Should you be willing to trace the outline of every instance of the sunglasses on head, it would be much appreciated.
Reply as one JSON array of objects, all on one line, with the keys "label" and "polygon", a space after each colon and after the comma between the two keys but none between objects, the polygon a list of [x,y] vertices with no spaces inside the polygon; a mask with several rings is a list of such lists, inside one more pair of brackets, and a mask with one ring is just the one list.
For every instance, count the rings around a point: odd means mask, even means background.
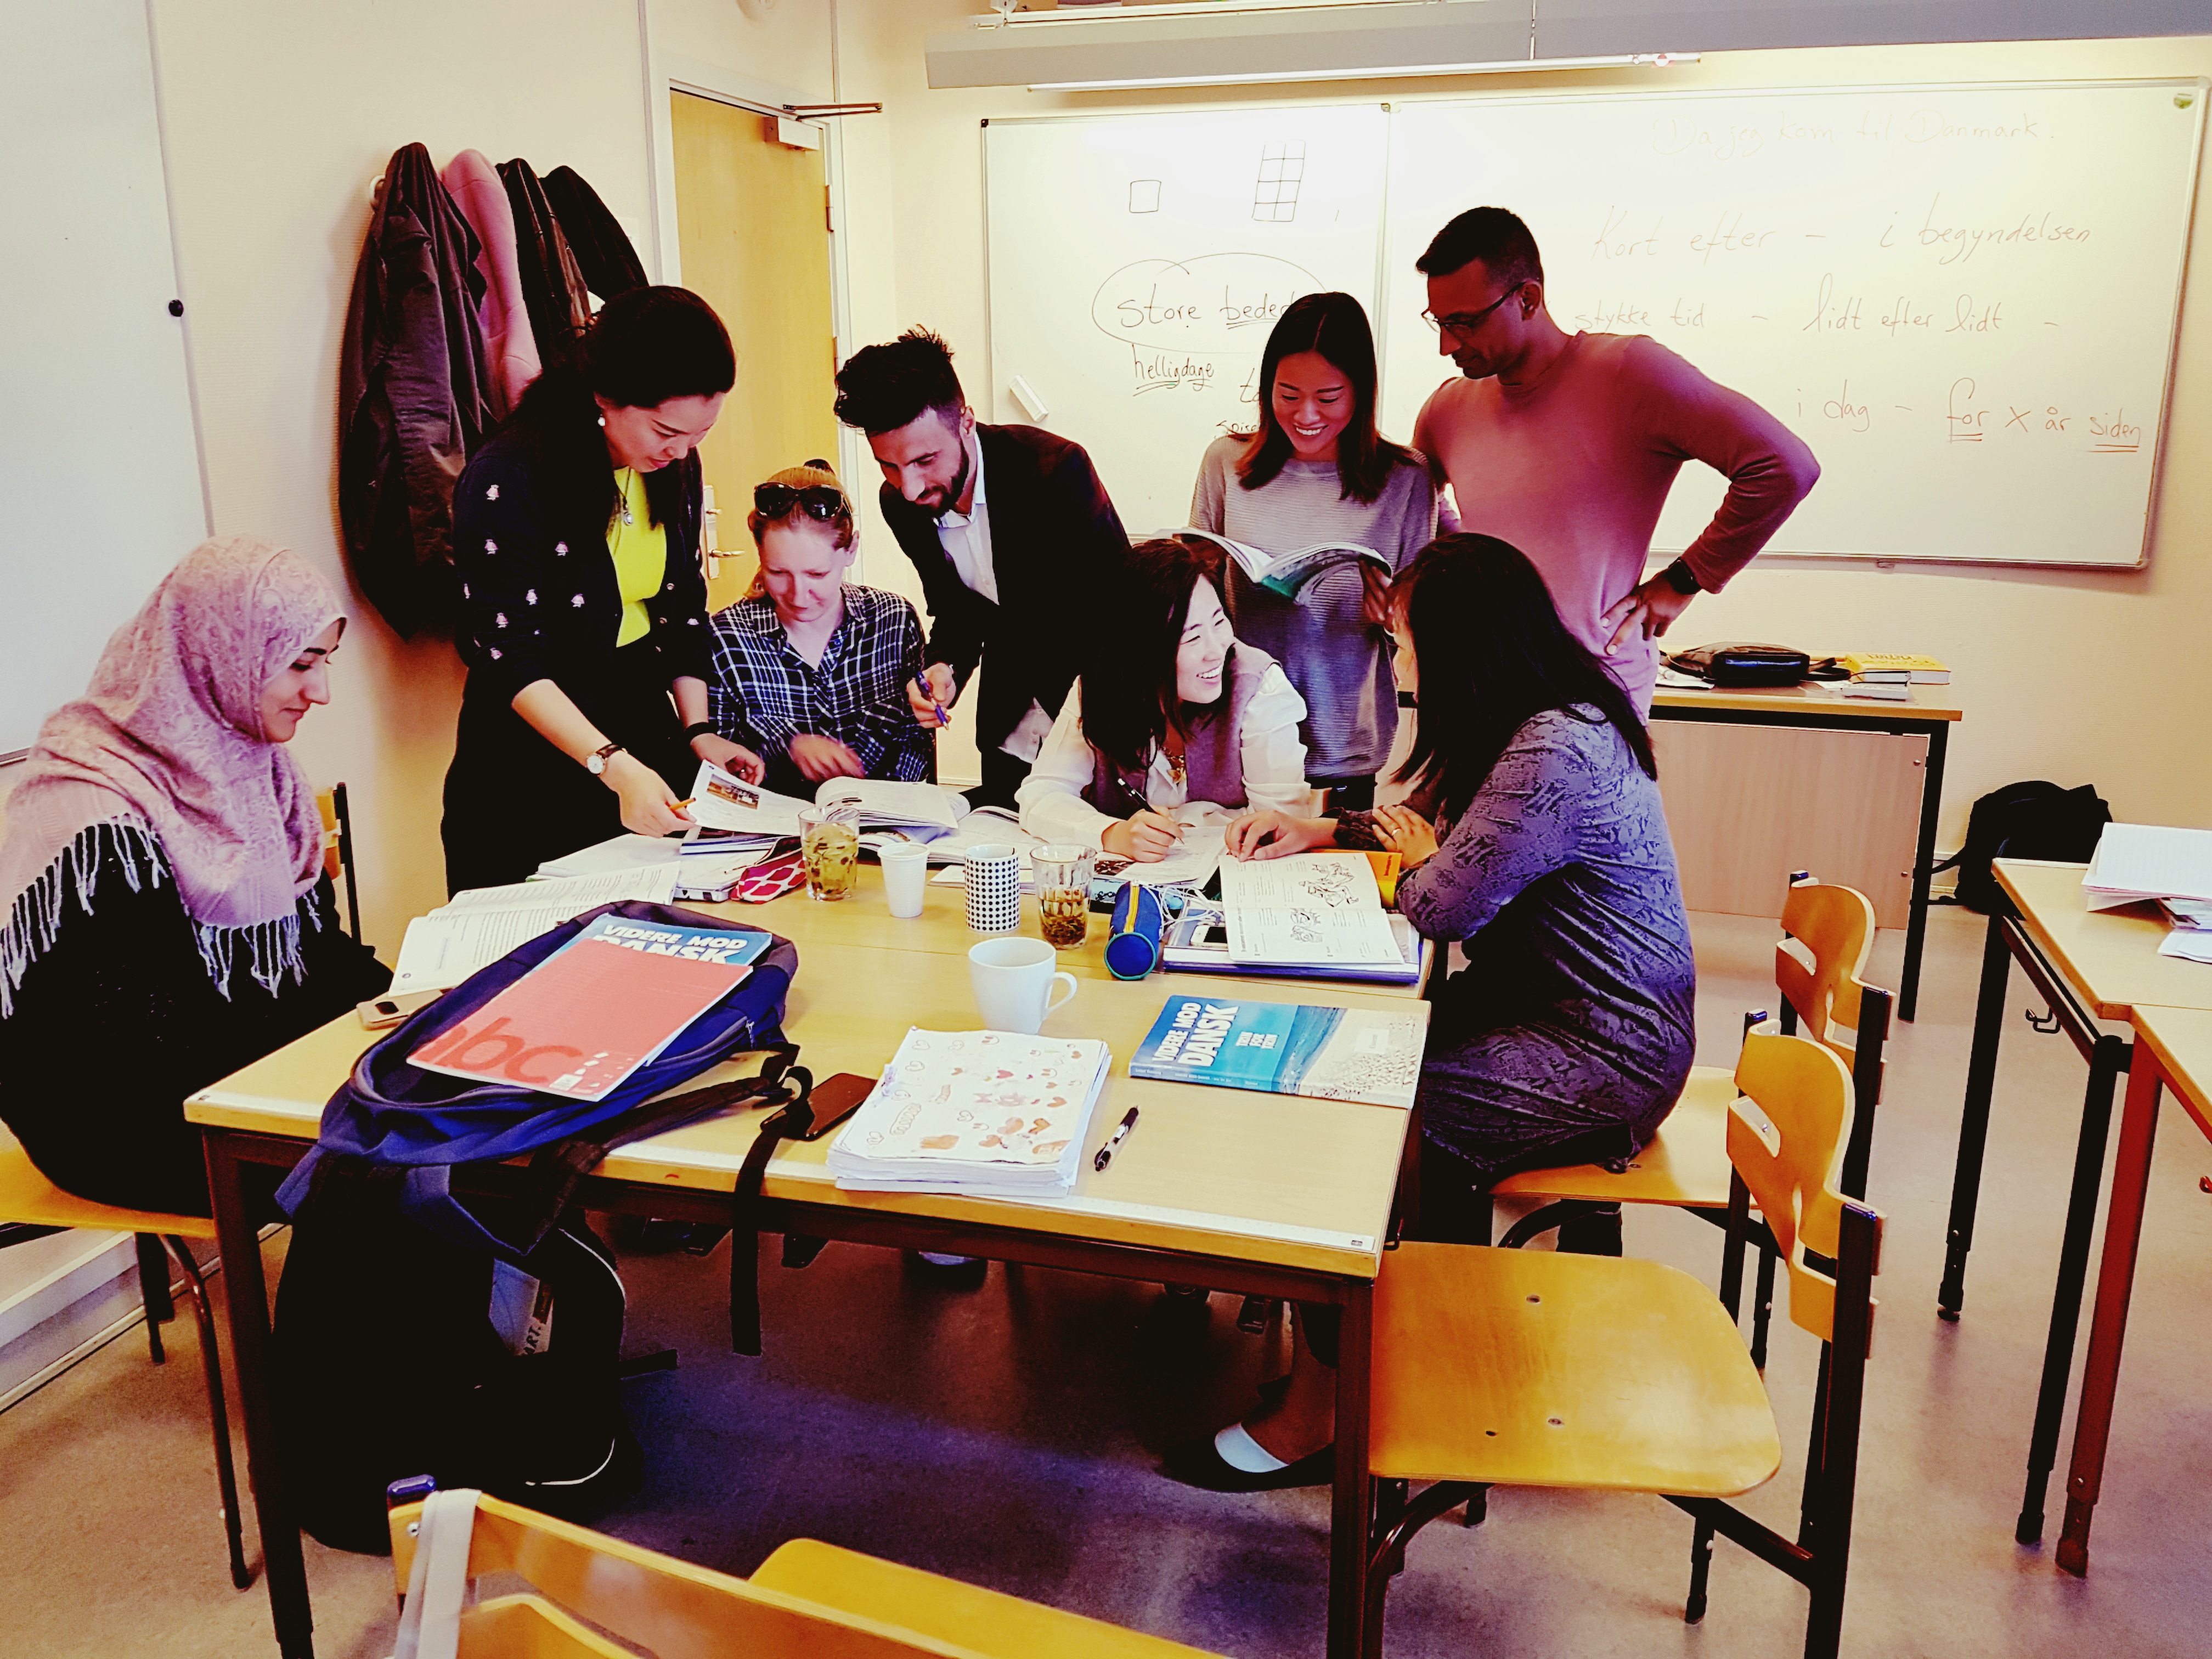
[{"label": "sunglasses on head", "polygon": [[766,520],[778,520],[798,509],[818,521],[829,522],[850,513],[848,499],[841,488],[827,485],[797,486],[777,483],[765,483],[756,486],[754,507]]}]

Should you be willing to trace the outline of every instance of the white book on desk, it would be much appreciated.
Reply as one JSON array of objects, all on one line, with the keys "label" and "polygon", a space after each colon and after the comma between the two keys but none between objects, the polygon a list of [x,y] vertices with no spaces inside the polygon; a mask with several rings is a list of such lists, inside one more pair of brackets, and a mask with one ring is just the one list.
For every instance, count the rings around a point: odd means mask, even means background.
[{"label": "white book on desk", "polygon": [[2212,830],[2115,823],[2106,827],[2082,881],[2085,904],[2092,910],[2107,909],[2134,902],[2168,898],[2212,900]]}]

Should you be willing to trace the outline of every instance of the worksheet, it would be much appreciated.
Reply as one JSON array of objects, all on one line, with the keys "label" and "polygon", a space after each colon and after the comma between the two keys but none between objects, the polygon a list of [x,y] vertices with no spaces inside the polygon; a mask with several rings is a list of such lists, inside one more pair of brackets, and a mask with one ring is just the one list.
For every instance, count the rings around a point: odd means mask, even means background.
[{"label": "worksheet", "polygon": [[1396,963],[1402,957],[1382,905],[1372,866],[1362,853],[1321,851],[1269,860],[1224,861],[1220,867],[1223,902],[1228,926],[1230,957],[1238,963],[1299,965]]},{"label": "worksheet", "polygon": [[465,890],[435,910],[409,923],[394,970],[391,994],[450,989],[524,942],[600,905],[626,900],[671,903],[680,870],[672,860],[659,866],[598,875],[533,881],[500,887]]}]

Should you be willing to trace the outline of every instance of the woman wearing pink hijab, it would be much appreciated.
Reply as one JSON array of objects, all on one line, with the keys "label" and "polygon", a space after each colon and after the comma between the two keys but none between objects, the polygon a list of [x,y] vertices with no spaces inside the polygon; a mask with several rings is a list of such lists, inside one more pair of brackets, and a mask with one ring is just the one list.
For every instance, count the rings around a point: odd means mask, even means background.
[{"label": "woman wearing pink hijab", "polygon": [[322,830],[312,787],[283,745],[328,692],[326,664],[345,623],[328,585],[295,554],[251,538],[204,542],[165,578],[137,616],[112,636],[85,695],[49,716],[9,799],[0,849],[0,1116],[55,1184],[93,1200],[167,1212],[208,1212],[200,1138],[182,1116],[184,1097],[386,988],[390,974],[341,930],[322,864]]}]

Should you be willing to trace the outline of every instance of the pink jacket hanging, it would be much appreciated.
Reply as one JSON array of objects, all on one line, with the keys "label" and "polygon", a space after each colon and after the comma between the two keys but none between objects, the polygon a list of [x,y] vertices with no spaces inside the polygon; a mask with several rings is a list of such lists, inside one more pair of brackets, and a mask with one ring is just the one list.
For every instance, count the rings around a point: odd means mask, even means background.
[{"label": "pink jacket hanging", "polygon": [[483,244],[478,267],[485,279],[485,294],[480,310],[494,416],[503,417],[514,405],[526,386],[540,374],[541,362],[526,307],[518,261],[516,229],[507,191],[493,165],[479,152],[470,149],[454,155],[441,173],[441,180]]}]

